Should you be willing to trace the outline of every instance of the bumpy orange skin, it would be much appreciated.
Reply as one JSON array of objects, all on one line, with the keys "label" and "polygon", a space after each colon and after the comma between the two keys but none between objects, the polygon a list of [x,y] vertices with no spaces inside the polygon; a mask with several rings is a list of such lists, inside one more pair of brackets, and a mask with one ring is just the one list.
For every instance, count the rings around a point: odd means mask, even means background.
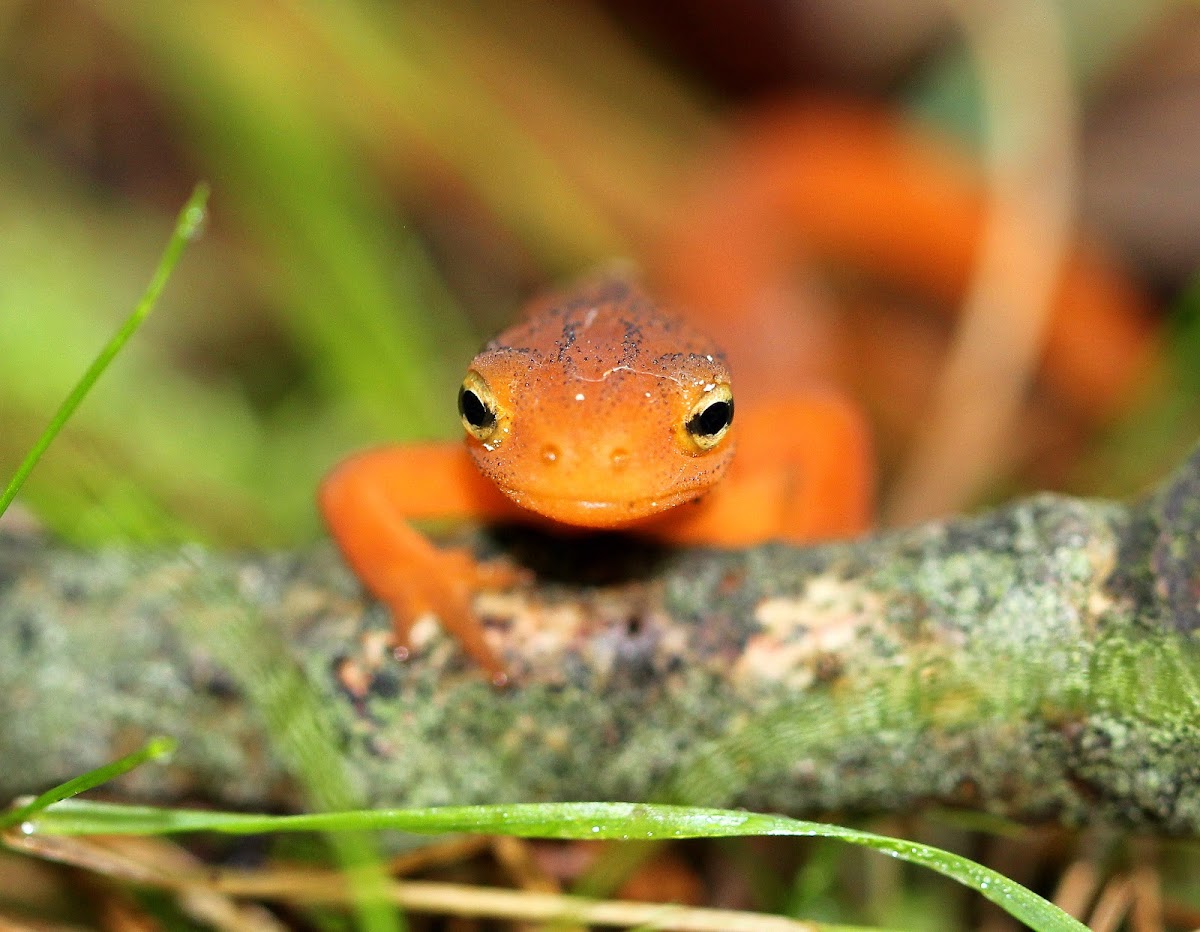
[{"label": "bumpy orange skin", "polygon": [[[468,383],[489,388],[496,413],[496,427],[482,440],[468,434],[466,443],[381,448],[345,460],[325,479],[320,492],[321,509],[344,555],[368,588],[391,607],[398,645],[403,649],[412,620],[430,610],[496,680],[505,672],[471,609],[477,589],[517,583],[524,575],[506,564],[479,564],[463,552],[439,550],[407,522],[416,519],[459,517],[528,521],[589,528],[629,528],[665,541],[741,545],[769,539],[805,540],[854,534],[867,526],[871,509],[871,460],[867,432],[855,408],[835,395],[811,393],[743,405],[718,346],[625,281],[601,281],[531,305],[522,321],[492,340],[472,363]],[[719,386],[731,387],[737,404],[735,421],[711,448],[702,449],[686,426],[697,405]]]}]

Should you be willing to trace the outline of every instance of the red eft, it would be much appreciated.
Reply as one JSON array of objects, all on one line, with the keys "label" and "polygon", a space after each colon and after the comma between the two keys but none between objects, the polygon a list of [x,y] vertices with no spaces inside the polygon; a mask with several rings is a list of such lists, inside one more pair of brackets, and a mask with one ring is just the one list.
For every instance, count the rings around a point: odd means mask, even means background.
[{"label": "red eft", "polygon": [[832,392],[736,401],[734,378],[718,345],[624,280],[600,280],[530,305],[521,321],[489,342],[470,364],[457,398],[466,441],[389,446],[353,455],[328,474],[319,491],[320,508],[344,556],[362,581],[391,610],[398,654],[405,657],[410,626],[430,611],[497,683],[505,680],[505,668],[471,608],[479,589],[514,585],[523,575],[506,562],[477,562],[466,550],[438,548],[408,522],[436,518],[475,518],[599,529],[625,529],[666,542],[739,546],[772,539],[799,541],[850,535],[866,528],[871,512],[871,459],[866,429],[855,407]]}]

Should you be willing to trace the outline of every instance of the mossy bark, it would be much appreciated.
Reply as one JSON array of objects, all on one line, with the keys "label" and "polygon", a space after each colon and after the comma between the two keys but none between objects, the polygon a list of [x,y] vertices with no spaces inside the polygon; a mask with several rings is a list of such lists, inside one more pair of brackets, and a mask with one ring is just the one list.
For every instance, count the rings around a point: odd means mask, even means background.
[{"label": "mossy bark", "polygon": [[[510,687],[491,687],[431,622],[418,625],[411,659],[397,663],[387,652],[387,623],[326,546],[291,554],[231,555],[190,548],[170,552],[78,551],[25,535],[0,540],[0,796],[39,789],[126,752],[151,734],[173,734],[182,745],[171,766],[136,770],[119,788],[137,798],[197,798],[259,808],[297,805],[292,760],[270,750],[289,723],[277,690],[269,729],[253,688],[297,668],[318,699],[357,792],[371,805],[653,798],[765,808],[806,815],[909,811],[921,805],[964,807],[1022,820],[1117,824],[1170,834],[1200,833],[1200,664],[1194,642],[1200,614],[1200,454],[1195,454],[1154,496],[1134,505],[1041,495],[983,514],[827,546],[658,551],[612,538],[553,543],[519,531],[475,539],[480,550],[508,552],[536,567],[540,582],[514,592],[481,594],[477,605],[513,675]],[[251,649],[225,635],[262,622]]]}]

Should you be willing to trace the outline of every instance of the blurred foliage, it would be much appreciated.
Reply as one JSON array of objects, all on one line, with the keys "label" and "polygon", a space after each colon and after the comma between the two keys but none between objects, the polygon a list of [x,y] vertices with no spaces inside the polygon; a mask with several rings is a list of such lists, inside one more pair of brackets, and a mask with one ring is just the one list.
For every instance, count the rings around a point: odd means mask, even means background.
[{"label": "blurred foliage", "polygon": [[[598,6],[540,3],[535,13],[499,0],[453,6],[424,0],[395,4],[219,0],[173,5],[123,0],[8,0],[0,16],[0,257],[8,270],[0,296],[6,362],[0,369],[0,463],[15,463],[111,324],[131,304],[172,212],[196,177],[214,184],[213,219],[207,240],[178,273],[160,316],[105,381],[27,487],[27,501],[54,529],[75,539],[191,537],[234,544],[280,544],[316,533],[310,493],[320,475],[345,450],[386,439],[453,436],[457,429],[449,397],[472,350],[540,286],[621,255],[645,263],[657,230],[694,169],[729,131],[729,103],[671,68]],[[1162,12],[1159,4],[1109,14],[1093,5],[1066,4],[1082,80],[1096,73]],[[916,70],[905,93],[913,107],[949,125],[972,125],[973,83],[953,40]]]},{"label": "blurred foliage", "polygon": [[[175,194],[197,175],[211,180],[215,190],[210,238],[178,275],[162,315],[100,390],[28,487],[27,498],[46,522],[77,539],[189,534],[234,543],[276,543],[313,533],[311,489],[338,454],[372,439],[454,435],[456,421],[448,399],[483,332],[505,320],[534,282],[627,251],[633,215],[652,210],[674,144],[704,124],[687,91],[624,43],[594,12],[546,7],[536,31],[499,4],[451,12],[437,3],[312,5],[232,2],[168,5],[100,0],[95,3],[14,3],[1,21],[0,224],[8,276],[0,316],[6,338],[0,402],[10,428],[0,440],[0,462],[15,462],[110,323],[136,295]],[[491,256],[483,275],[466,266],[486,236],[511,255]],[[473,323],[445,284],[448,263],[472,299]]]}]

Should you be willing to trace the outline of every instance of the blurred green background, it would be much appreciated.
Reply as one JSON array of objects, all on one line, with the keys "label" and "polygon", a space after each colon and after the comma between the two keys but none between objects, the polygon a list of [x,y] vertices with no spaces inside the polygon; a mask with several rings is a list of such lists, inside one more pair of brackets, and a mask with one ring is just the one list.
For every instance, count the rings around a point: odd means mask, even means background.
[{"label": "blurred green background", "polygon": [[[875,1],[846,8],[835,2],[702,3],[306,2],[227,0],[166,4],[120,0],[4,0],[0,12],[0,465],[15,466],[77,374],[139,292],[178,207],[195,180],[208,179],[214,190],[208,235],[186,257],[153,319],[103,382],[26,487],[25,500],[42,520],[72,539],[193,537],[230,544],[274,545],[311,538],[318,530],[310,494],[320,474],[346,450],[387,439],[456,436],[453,389],[474,348],[536,290],[619,256],[644,265],[690,177],[760,104],[813,95],[871,101],[976,145],[989,120],[966,5]],[[1195,147],[1197,16],[1190,4],[1063,1],[1060,5],[1024,4],[1055,23],[1079,119],[1077,208],[1084,223],[1159,304],[1178,309],[1195,261],[1200,198],[1200,145]],[[1007,492],[1034,483],[1130,492],[1184,448],[1196,423],[1186,394],[1158,391],[1130,440],[1110,424],[1090,424],[1054,472],[1029,474],[998,467],[987,488]],[[903,457],[903,430],[883,429],[884,474]]]},{"label": "blurred green background", "polygon": [[[26,500],[55,529],[82,540],[181,533],[232,543],[281,543],[313,534],[312,489],[339,453],[372,440],[456,435],[453,392],[481,336],[499,326],[536,284],[629,249],[614,218],[616,197],[632,200],[664,169],[664,149],[706,122],[687,88],[637,49],[596,11],[545,6],[534,19],[498,4],[449,11],[441,5],[186,3],[5,3],[0,21],[0,332],[2,336],[0,463],[16,463],[74,378],[139,292],[181,199],[197,177],[214,187],[209,234],[189,254],[154,319],[104,381],[27,487]],[[527,114],[518,105],[522,87],[535,87],[534,104],[559,112]],[[590,147],[586,165],[563,166]]]}]

